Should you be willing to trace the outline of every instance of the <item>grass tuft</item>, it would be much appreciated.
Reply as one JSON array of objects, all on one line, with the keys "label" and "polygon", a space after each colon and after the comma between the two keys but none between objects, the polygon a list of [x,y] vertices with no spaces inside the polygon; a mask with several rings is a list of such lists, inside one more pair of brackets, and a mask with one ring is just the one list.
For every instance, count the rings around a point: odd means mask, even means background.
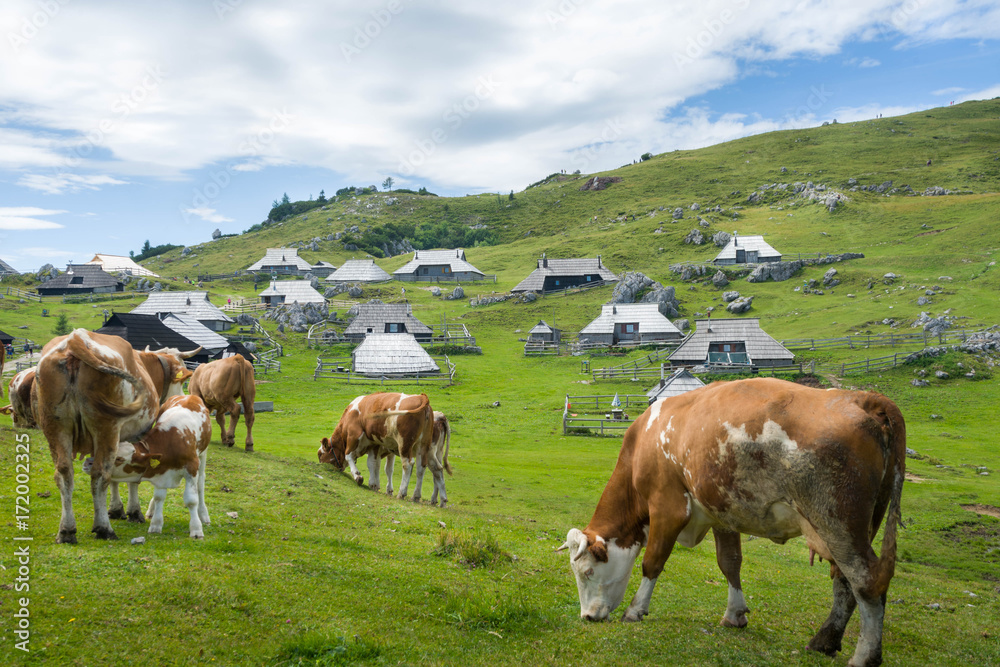
[{"label": "grass tuft", "polygon": [[274,667],[310,666],[323,667],[330,665],[342,665],[371,663],[382,657],[385,649],[381,642],[356,635],[350,641],[341,635],[332,639],[328,636],[320,634],[308,634],[286,643],[277,656],[276,661],[270,664]]},{"label": "grass tuft", "polygon": [[438,535],[438,544],[432,553],[439,556],[454,556],[461,563],[473,568],[487,568],[497,564],[513,562],[515,558],[501,547],[495,536],[484,530],[476,530],[471,532],[444,530]]}]

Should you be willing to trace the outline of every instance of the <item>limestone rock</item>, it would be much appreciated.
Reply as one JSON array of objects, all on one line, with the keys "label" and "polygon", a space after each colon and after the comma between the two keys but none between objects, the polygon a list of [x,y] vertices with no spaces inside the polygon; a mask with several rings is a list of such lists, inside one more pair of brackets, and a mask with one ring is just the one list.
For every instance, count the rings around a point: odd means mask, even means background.
[{"label": "limestone rock", "polygon": [[720,289],[728,285],[729,281],[725,274],[721,269],[714,274],[712,278],[712,283],[716,288]]},{"label": "limestone rock", "polygon": [[739,314],[747,312],[752,309],[752,301],[754,297],[749,296],[747,297],[742,297],[738,298],[727,305],[726,310],[734,314]]}]

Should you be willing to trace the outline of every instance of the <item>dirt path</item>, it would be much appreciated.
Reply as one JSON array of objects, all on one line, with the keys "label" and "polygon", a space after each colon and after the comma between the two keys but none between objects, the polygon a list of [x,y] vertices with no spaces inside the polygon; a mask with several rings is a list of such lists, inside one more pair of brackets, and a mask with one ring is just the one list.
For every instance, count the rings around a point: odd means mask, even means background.
[{"label": "dirt path", "polygon": [[833,388],[839,389],[843,388],[839,380],[835,375],[831,374],[824,374],[823,377],[828,380]]}]

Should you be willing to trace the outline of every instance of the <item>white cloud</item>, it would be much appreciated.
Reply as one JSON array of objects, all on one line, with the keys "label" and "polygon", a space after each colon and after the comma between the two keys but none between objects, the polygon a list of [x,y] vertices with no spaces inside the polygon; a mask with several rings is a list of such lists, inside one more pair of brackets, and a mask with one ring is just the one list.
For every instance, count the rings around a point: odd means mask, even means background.
[{"label": "white cloud", "polygon": [[50,216],[68,212],[64,210],[46,209],[34,207],[0,207],[0,230],[17,231],[30,231],[63,228],[63,225],[39,218],[38,216]]},{"label": "white cloud", "polygon": [[931,92],[932,95],[937,96],[951,96],[964,91],[967,89],[960,87],[948,87],[946,88],[939,89]]},{"label": "white cloud", "polygon": [[[233,172],[252,172],[279,163],[332,169],[357,183],[378,174],[450,187],[520,187],[532,176],[558,169],[604,134],[610,121],[623,118],[622,129],[588,165],[614,167],[672,139],[687,143],[695,125],[719,137],[770,124],[746,120],[659,122],[688,99],[728,85],[749,70],[766,71],[785,59],[837,56],[849,41],[899,39],[903,45],[945,39],[994,39],[1000,35],[1000,4],[981,0],[815,0],[802,12],[798,0],[717,0],[694,4],[625,0],[609,4],[551,0],[530,6],[508,0],[487,3],[400,3],[401,11],[379,21],[373,16],[386,4],[333,6],[320,0],[303,0],[290,6],[231,1],[218,16],[210,3],[173,3],[169,12],[148,13],[140,7],[98,0],[72,5],[52,16],[0,71],[0,168],[34,171],[53,166],[55,175],[26,174],[18,184],[49,194],[68,193],[121,184],[142,175],[172,179],[211,165],[230,164]],[[0,25],[18,26],[39,11],[36,0],[5,0],[0,9]],[[862,68],[880,66],[880,60],[866,56],[853,65]],[[412,177],[398,171],[407,160],[413,167]],[[196,51],[177,46],[189,43],[204,45]],[[107,176],[77,176],[78,170]]]},{"label": "white cloud", "polygon": [[83,175],[67,173],[59,173],[54,175],[28,174],[21,177],[18,181],[18,185],[43,192],[47,194],[62,194],[73,193],[85,190],[97,190],[106,185],[121,185],[127,182],[108,175]]},{"label": "white cloud", "polygon": [[232,222],[233,218],[226,217],[218,213],[212,208],[203,207],[199,208],[192,208],[184,209],[184,213],[196,216],[207,222],[218,223]]}]

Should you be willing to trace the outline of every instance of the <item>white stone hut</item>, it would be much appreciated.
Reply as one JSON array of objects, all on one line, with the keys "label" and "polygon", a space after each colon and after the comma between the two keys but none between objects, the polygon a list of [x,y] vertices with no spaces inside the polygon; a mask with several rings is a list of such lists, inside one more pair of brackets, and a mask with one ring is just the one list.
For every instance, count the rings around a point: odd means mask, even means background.
[{"label": "white stone hut", "polygon": [[352,372],[373,376],[390,375],[411,375],[440,373],[440,367],[421,346],[413,335],[406,334],[402,335],[396,334],[373,333],[368,335],[364,340],[352,353]]},{"label": "white stone hut", "polygon": [[346,261],[336,270],[326,277],[325,282],[332,283],[376,283],[390,281],[393,277],[383,269],[374,263],[374,260],[368,259],[359,260],[353,259]]},{"label": "white stone hut", "polygon": [[688,369],[684,368],[680,368],[675,371],[667,378],[661,378],[655,386],[646,392],[650,405],[656,401],[661,399],[679,395],[706,385],[701,380],[690,373]]}]

